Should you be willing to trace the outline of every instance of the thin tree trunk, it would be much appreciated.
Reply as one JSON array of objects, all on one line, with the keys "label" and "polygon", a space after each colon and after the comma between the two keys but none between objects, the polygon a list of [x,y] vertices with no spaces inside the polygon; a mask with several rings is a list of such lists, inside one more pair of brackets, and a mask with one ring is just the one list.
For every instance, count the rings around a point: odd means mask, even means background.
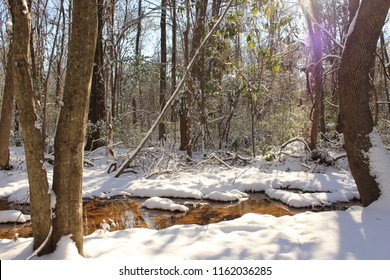
[{"label": "thin tree trunk", "polygon": [[[179,105],[181,106],[180,111],[180,146],[179,150],[183,151],[187,150],[190,143],[191,138],[187,138],[190,134],[188,133],[190,122],[188,119],[189,115],[188,108],[188,98],[189,92],[188,89],[183,99],[184,101]],[[187,68],[189,64],[189,35],[191,26],[190,23],[190,5],[189,0],[185,0],[186,14],[186,28],[183,33],[184,49],[184,64]],[[190,83],[190,81],[187,82]]]},{"label": "thin tree trunk", "polygon": [[60,28],[60,24],[61,16],[60,18],[61,11],[60,11],[58,16],[57,17],[56,29],[53,43],[52,44],[52,49],[49,61],[47,73],[45,79],[43,90],[43,95],[42,122],[42,142],[44,146],[44,151],[45,149],[46,143],[47,117],[47,104],[49,85],[51,71],[54,59],[55,49],[57,42],[58,37]]},{"label": "thin tree trunk", "polygon": [[[314,58],[314,99],[313,116],[311,130],[310,143],[310,147],[312,150],[316,148],[318,139],[318,133],[320,129],[324,135],[325,131],[323,103],[323,89],[322,82],[323,74],[321,58],[322,58],[322,39],[321,30],[318,24],[320,17],[319,5],[318,0],[311,0],[309,6],[311,11],[307,11],[303,4],[301,5],[306,17],[307,22],[308,26],[309,35],[311,42],[313,50]],[[313,23],[313,20],[317,22]]]},{"label": "thin tree trunk", "polygon": [[[176,35],[177,30],[177,26],[176,5],[176,0],[172,0],[172,5],[171,9],[172,13],[172,49],[171,60],[172,68],[171,66],[172,79],[172,83],[171,85],[172,89],[172,93],[175,91],[176,87],[176,72],[177,48],[177,33]],[[174,105],[172,106],[171,117],[171,121],[176,123],[176,114],[174,109]],[[176,130],[175,133],[175,141],[176,139]]]},{"label": "thin tree trunk", "polygon": [[[201,88],[201,83],[203,82],[201,78],[201,59],[199,59],[192,69],[191,74],[189,78],[188,85],[188,92],[186,105],[187,107],[187,118],[186,116],[187,125],[186,138],[188,142],[186,149],[189,157],[192,157],[193,153],[192,133],[192,124],[193,118],[192,114],[194,98],[195,90],[195,86],[199,85]],[[194,55],[198,50],[205,32],[205,24],[207,12],[207,8],[208,0],[202,0],[197,2],[196,3],[196,20],[191,44],[190,57],[194,57]]]},{"label": "thin tree trunk", "polygon": [[112,107],[114,106],[113,102],[114,88],[114,75],[113,66],[115,57],[114,56],[114,26],[115,4],[115,0],[110,0],[107,9],[107,35],[108,39],[107,50],[107,58],[106,81],[106,95],[107,111],[106,109],[107,114],[108,132],[108,139],[109,145],[113,145],[113,111]]},{"label": "thin tree trunk", "polygon": [[[137,84],[139,100],[139,105],[143,104],[143,95],[141,82],[140,67],[142,62],[141,51],[141,41],[140,43],[142,28],[142,12],[143,14],[142,5],[142,0],[138,0],[138,9],[137,28],[136,39],[135,52],[137,71]],[[136,125],[139,121],[140,127],[142,129],[144,121],[143,114],[140,109],[139,115],[137,112],[137,104],[136,97],[132,95],[132,105],[134,113],[133,114],[133,125]],[[141,106],[138,107],[141,109]]]},{"label": "thin tree trunk", "polygon": [[57,75],[56,80],[56,87],[55,92],[57,107],[62,107],[58,105],[61,102],[59,102],[62,98],[63,79],[62,78],[63,71],[62,70],[64,53],[65,51],[65,40],[66,20],[66,16],[64,6],[64,0],[61,0],[60,13],[62,17],[62,27],[61,42],[60,44],[58,53],[56,74]]},{"label": "thin tree trunk", "polygon": [[105,145],[107,142],[102,139],[103,135],[103,125],[106,118],[106,111],[105,88],[104,73],[103,69],[104,65],[103,33],[104,23],[104,0],[98,0],[98,36],[96,46],[95,55],[90,98],[88,119],[91,126],[91,130],[87,137],[85,148],[85,150],[93,150]]},{"label": "thin tree trunk", "polygon": [[380,190],[375,177],[370,173],[369,160],[367,154],[372,145],[370,141],[369,135],[373,130],[374,126],[369,104],[369,72],[372,61],[372,54],[374,53],[381,30],[383,26],[390,6],[390,0],[363,0],[360,5],[355,24],[346,41],[341,61],[339,81],[340,99],[340,117],[344,134],[345,144],[350,168],[357,185],[362,200],[363,206],[367,206],[380,197]]},{"label": "thin tree trunk", "polygon": [[3,99],[1,112],[0,125],[0,169],[9,169],[11,168],[9,160],[10,154],[9,148],[10,136],[12,120],[12,115],[14,99],[14,90],[13,71],[12,48],[12,42],[10,42],[8,55],[6,67],[6,74],[5,79]]},{"label": "thin tree trunk", "polygon": [[380,39],[382,55],[383,63],[383,74],[384,86],[386,97],[387,102],[389,102],[387,105],[388,109],[388,119],[390,119],[390,96],[389,92],[388,77],[390,77],[390,67],[386,67],[390,62],[389,57],[388,55],[383,32],[381,32]]},{"label": "thin tree trunk", "polygon": [[[44,166],[44,153],[40,127],[39,128],[38,117],[35,108],[35,103],[33,87],[31,82],[30,63],[30,47],[31,15],[29,9],[24,0],[10,0],[9,3],[12,12],[14,33],[13,38],[14,81],[16,101],[18,105],[20,121],[22,128],[23,139],[26,158],[30,197],[30,210],[32,223],[34,242],[34,250],[41,246],[49,234],[51,226],[51,217],[48,180]],[[48,252],[49,247],[45,247],[41,252],[43,254]]]},{"label": "thin tree trunk", "polygon": [[[167,37],[166,30],[167,24],[166,26],[167,10],[167,0],[162,0],[161,5],[162,5],[161,12],[161,19],[160,23],[161,33],[161,50],[160,73],[160,94],[159,99],[160,111],[163,109],[166,103],[167,76]],[[166,135],[165,126],[164,122],[160,122],[159,127],[159,140],[163,146],[166,140]]]},{"label": "thin tree trunk", "polygon": [[71,235],[77,246],[79,253],[83,256],[83,231],[82,208],[82,187],[84,144],[89,97],[91,85],[98,29],[98,8],[96,0],[76,0],[74,4],[72,29],[69,48],[68,62],[63,99],[64,104],[60,113],[54,147],[55,151],[55,162],[53,180],[53,190],[56,196],[56,204],[54,210],[52,247],[54,248],[62,236]]}]

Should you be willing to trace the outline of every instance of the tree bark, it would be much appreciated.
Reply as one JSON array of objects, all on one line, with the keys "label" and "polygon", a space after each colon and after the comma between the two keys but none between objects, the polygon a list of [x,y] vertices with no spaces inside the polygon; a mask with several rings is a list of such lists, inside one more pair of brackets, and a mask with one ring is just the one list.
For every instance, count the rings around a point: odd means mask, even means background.
[{"label": "tree bark", "polygon": [[380,197],[380,190],[374,176],[370,175],[369,159],[366,154],[372,146],[368,135],[373,131],[374,124],[369,106],[369,71],[372,60],[372,54],[374,53],[381,30],[383,26],[390,6],[390,0],[363,0],[360,5],[356,20],[355,25],[350,28],[349,36],[346,40],[345,47],[342,56],[340,68],[339,85],[340,95],[340,117],[344,134],[345,144],[350,168],[357,185],[362,200],[363,206],[367,206]]},{"label": "tree bark", "polygon": [[56,204],[54,209],[53,230],[53,249],[62,236],[71,235],[77,246],[79,253],[83,256],[83,232],[82,209],[82,186],[84,143],[90,91],[96,45],[98,20],[97,19],[97,0],[78,0],[74,2],[73,19],[69,50],[68,62],[63,99],[63,106],[60,113],[54,147],[55,151],[55,162],[53,180],[53,190],[56,196]]},{"label": "tree bark", "polygon": [[90,134],[88,132],[85,150],[94,150],[105,145],[107,142],[102,139],[103,135],[103,125],[106,119],[106,115],[105,84],[103,68],[104,68],[103,34],[104,22],[104,0],[98,0],[98,34],[94,61],[92,81],[88,117],[91,127]]},{"label": "tree bark", "polygon": [[[19,112],[20,123],[22,127],[22,132],[25,152],[30,194],[30,210],[32,223],[34,242],[34,249],[36,249],[44,242],[48,235],[51,227],[51,217],[49,191],[49,186],[46,173],[44,166],[44,153],[41,132],[35,107],[34,93],[30,70],[30,44],[31,22],[31,15],[25,0],[10,0],[9,3],[12,12],[14,33],[13,34],[13,44],[14,78],[15,94]],[[48,245],[39,253],[43,254],[48,252]]]},{"label": "tree bark", "polygon": [[[192,134],[189,131],[191,123],[190,117],[190,113],[188,111],[189,90],[188,89],[182,98],[180,113],[180,145],[179,150],[183,151],[187,150],[190,143],[191,138],[187,138]],[[186,28],[183,33],[184,49],[184,63],[185,67],[188,67],[190,58],[189,57],[189,35],[191,27],[190,22],[190,0],[185,0],[186,14]],[[190,83],[190,81],[187,82]]]},{"label": "tree bark", "polygon": [[[160,111],[163,109],[166,103],[167,76],[167,32],[166,28],[167,26],[166,22],[167,16],[167,0],[162,0],[161,5],[162,5],[161,12],[160,24],[161,34],[161,50],[160,73],[160,94],[159,99]],[[164,122],[160,122],[159,127],[159,140],[163,146],[166,140],[166,135],[165,126]]]},{"label": "tree bark", "polygon": [[309,35],[311,43],[313,49],[314,63],[314,92],[313,90],[314,98],[313,111],[311,131],[310,142],[310,147],[312,150],[316,148],[318,140],[318,133],[320,129],[323,134],[325,133],[324,117],[323,102],[323,85],[322,81],[323,77],[322,62],[322,35],[321,30],[318,24],[320,20],[320,8],[318,0],[311,0],[309,7],[310,11],[306,11],[306,9],[302,5],[303,10],[304,10],[308,26]]},{"label": "tree bark", "polygon": [[[176,4],[176,0],[172,0],[172,5],[171,9],[172,17],[172,46],[171,61],[172,67],[171,65],[171,70],[172,78],[171,83],[172,93],[175,91],[176,87],[176,74],[177,48],[177,33],[176,35],[177,29],[177,23]],[[176,114],[174,109],[174,105],[172,105],[171,117],[171,121],[176,123]],[[175,132],[175,141],[176,139],[176,130]]]},{"label": "tree bark", "polygon": [[11,127],[12,121],[12,117],[14,98],[14,90],[13,71],[12,48],[12,41],[9,45],[9,51],[7,60],[5,81],[4,88],[3,100],[1,112],[0,127],[0,169],[9,169],[11,168],[9,160],[10,154],[9,147]]},{"label": "tree bark", "polygon": [[[143,12],[142,5],[142,0],[138,0],[138,7],[137,30],[136,37],[135,52],[137,71],[137,82],[139,101],[139,106],[141,109],[141,104],[143,104],[143,94],[141,82],[141,75],[140,70],[142,61],[141,50],[141,44],[142,22],[142,16]],[[142,129],[144,123],[144,119],[143,114],[140,109],[139,114],[137,111],[137,101],[135,96],[134,94],[131,98],[132,105],[133,111],[133,123],[134,127],[139,121],[140,127]]]}]

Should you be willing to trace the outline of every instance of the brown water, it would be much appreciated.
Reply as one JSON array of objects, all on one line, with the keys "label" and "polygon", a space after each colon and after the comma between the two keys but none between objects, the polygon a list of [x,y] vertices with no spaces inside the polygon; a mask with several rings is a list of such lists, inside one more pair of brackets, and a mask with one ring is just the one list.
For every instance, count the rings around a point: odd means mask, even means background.
[{"label": "brown water", "polygon": [[[117,197],[109,200],[104,200],[98,199],[88,200],[83,203],[84,227],[84,235],[92,234],[95,230],[102,229],[103,219],[110,225],[110,230],[120,230],[139,227],[155,229],[161,229],[180,224],[198,224],[203,225],[237,218],[247,213],[269,214],[274,216],[293,215],[297,212],[277,202],[272,201],[266,198],[264,194],[251,194],[251,198],[240,202],[233,203],[177,199],[173,199],[176,203],[183,204],[186,202],[193,205],[186,205],[190,208],[186,213],[157,210],[150,210],[141,207],[141,204],[147,199],[135,198]],[[20,237],[32,237],[31,222],[16,225]],[[0,225],[0,238],[13,238],[12,224]],[[22,206],[12,205],[0,200],[0,210],[11,209],[20,209],[24,213],[28,212],[28,208]]]}]

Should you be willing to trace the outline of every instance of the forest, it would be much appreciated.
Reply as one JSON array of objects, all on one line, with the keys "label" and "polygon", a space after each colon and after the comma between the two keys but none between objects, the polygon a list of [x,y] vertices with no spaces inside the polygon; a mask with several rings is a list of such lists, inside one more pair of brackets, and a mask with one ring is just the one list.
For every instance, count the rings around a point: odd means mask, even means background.
[{"label": "forest", "polygon": [[[390,253],[378,244],[390,244],[390,238],[380,233],[390,231],[390,222],[386,218],[390,203],[390,59],[389,0],[88,0],[1,0],[0,5],[0,215],[0,259],[71,259],[127,256],[135,259],[138,255],[125,249],[134,246],[144,258],[237,259],[390,259]],[[256,195],[270,207],[278,207],[278,214],[246,209]],[[94,220],[90,209],[100,203],[112,208],[114,201],[120,201],[120,210],[109,210]],[[107,246],[99,247],[103,235],[124,245],[120,250]],[[229,245],[224,241],[243,231],[246,238],[242,245]],[[161,220],[150,225],[153,215],[169,219],[163,226]],[[254,235],[271,234],[268,239],[257,240]],[[213,220],[212,215],[223,210],[221,219]],[[271,244],[285,245],[286,251],[273,248]],[[322,230],[335,239],[329,240],[321,235]],[[211,231],[201,240],[199,231]],[[206,221],[194,220],[199,215],[207,216]],[[365,228],[370,228],[370,234],[360,235]],[[331,225],[324,229],[322,223],[325,219]],[[176,252],[182,246],[187,246],[183,253]],[[348,235],[356,236],[355,240],[346,240]],[[158,243],[147,247],[153,239]],[[23,231],[28,223],[29,233]],[[174,241],[166,241],[172,234]]]}]

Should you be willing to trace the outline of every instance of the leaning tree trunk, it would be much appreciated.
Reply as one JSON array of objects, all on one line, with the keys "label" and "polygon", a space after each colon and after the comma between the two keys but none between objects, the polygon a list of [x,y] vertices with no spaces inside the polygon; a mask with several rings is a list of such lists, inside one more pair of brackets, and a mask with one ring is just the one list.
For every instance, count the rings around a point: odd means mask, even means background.
[{"label": "leaning tree trunk", "polygon": [[14,99],[14,92],[13,71],[12,48],[12,42],[9,45],[9,51],[7,60],[5,81],[4,88],[3,101],[1,110],[0,125],[0,169],[9,169],[11,168],[9,160],[10,155],[9,146],[9,142],[11,129],[12,119],[12,115]]},{"label": "leaning tree trunk", "polygon": [[351,25],[348,38],[347,38],[341,61],[339,77],[340,103],[340,115],[342,128],[344,135],[346,149],[350,168],[357,185],[363,205],[366,206],[377,200],[380,195],[380,190],[374,176],[370,174],[369,159],[366,154],[373,145],[370,141],[369,134],[373,131],[374,125],[369,106],[369,70],[380,33],[385,21],[390,5],[390,0],[363,0],[360,5],[355,21],[355,25]]},{"label": "leaning tree trunk", "polygon": [[82,210],[82,187],[84,144],[88,106],[97,36],[97,0],[75,0],[74,4],[72,29],[69,48],[68,62],[63,99],[63,106],[59,118],[55,141],[55,163],[53,181],[53,190],[57,198],[54,211],[53,228],[53,248],[62,236],[71,235],[77,246],[79,253],[83,256],[83,233]]},{"label": "leaning tree trunk", "polygon": [[[36,112],[33,88],[30,69],[30,47],[31,15],[25,0],[9,0],[13,19],[13,44],[14,78],[15,94],[19,112],[20,123],[22,127],[22,132],[25,152],[30,195],[30,210],[32,223],[34,242],[34,250],[41,246],[49,234],[51,226],[51,218],[49,192],[49,186],[46,171],[44,167],[44,153],[40,125]],[[40,253],[44,254],[48,250],[46,246]]]}]

